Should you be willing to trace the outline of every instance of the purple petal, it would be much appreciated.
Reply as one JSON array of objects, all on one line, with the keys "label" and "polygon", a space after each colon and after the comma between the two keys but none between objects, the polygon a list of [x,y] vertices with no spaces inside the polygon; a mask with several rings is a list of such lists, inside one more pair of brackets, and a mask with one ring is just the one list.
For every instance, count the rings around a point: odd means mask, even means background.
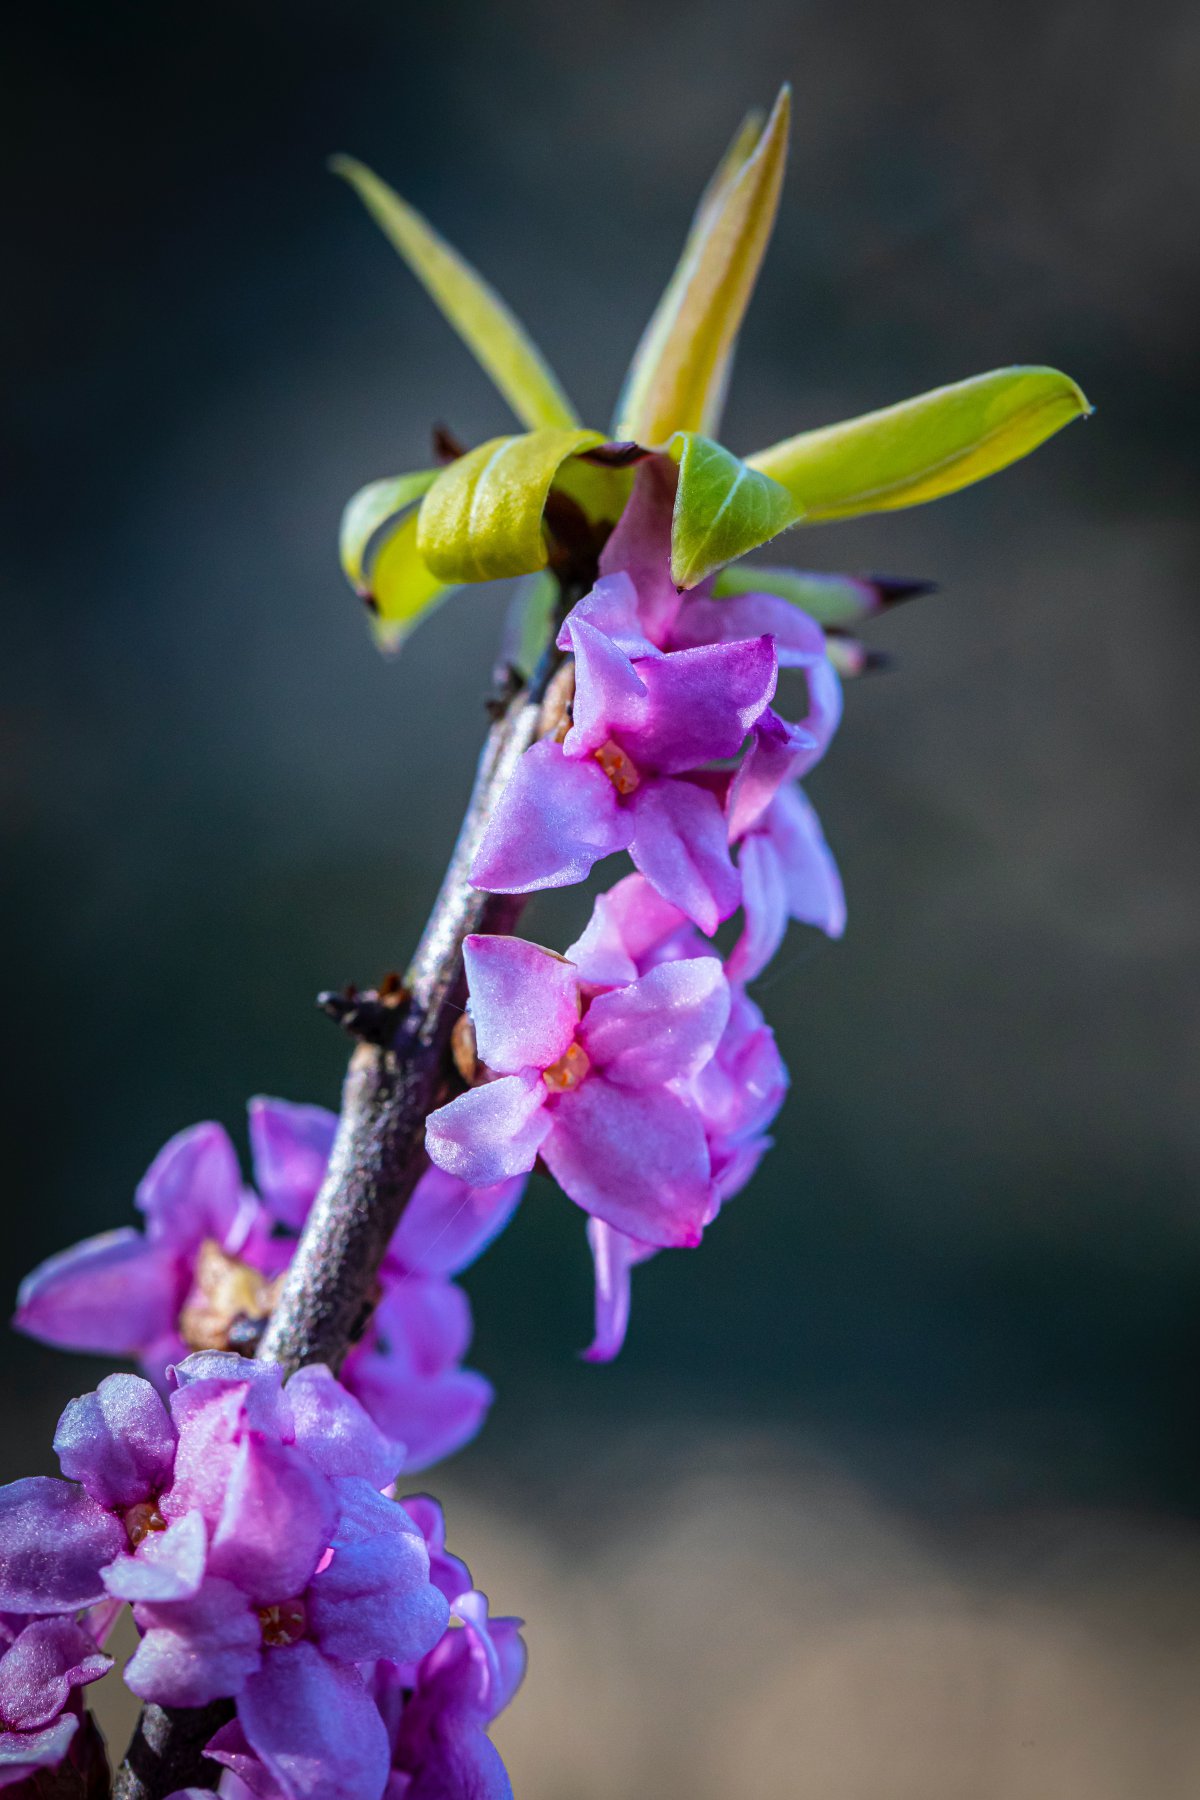
[{"label": "purple petal", "polygon": [[748,1138],[760,1134],[773,1120],[787,1092],[788,1076],[772,1032],[758,1007],[743,992],[736,996],[729,1024],[715,1055],[690,1083],[689,1093],[699,1107],[710,1141]]},{"label": "purple petal", "polygon": [[338,1662],[358,1662],[384,1657],[403,1662],[419,1660],[438,1640],[450,1619],[447,1598],[429,1582],[429,1554],[422,1533],[397,1502],[380,1495],[367,1481],[349,1480],[338,1483],[341,1508],[333,1538],[333,1557],[311,1581],[306,1600],[310,1629],[324,1652]]},{"label": "purple petal", "polygon": [[726,800],[730,842],[735,842],[763,821],[768,808],[783,785],[798,775],[807,763],[816,760],[813,752],[816,741],[805,727],[787,723],[772,709],[767,709],[756,726],[751,746],[736,772]]},{"label": "purple petal", "polygon": [[[203,1353],[188,1358],[173,1372],[182,1385],[171,1395],[170,1408],[179,1436],[172,1487],[162,1496],[161,1509],[169,1519],[198,1508],[210,1529],[217,1527],[225,1504],[227,1486],[245,1434],[250,1430],[278,1441],[293,1436],[291,1409],[282,1390],[280,1368],[218,1353]],[[221,1373],[226,1363],[234,1364],[242,1379]]]},{"label": "purple petal", "polygon": [[742,883],[743,930],[728,959],[729,980],[744,983],[753,980],[764,970],[781,945],[786,931],[789,911],[784,875],[773,842],[764,834],[754,832],[744,840],[739,853],[738,865]]},{"label": "purple petal", "polygon": [[66,1349],[137,1358],[174,1327],[187,1279],[172,1248],[148,1243],[139,1231],[129,1226],[90,1238],[42,1262],[21,1284],[14,1324],[28,1335]]},{"label": "purple petal", "polygon": [[593,1075],[572,1092],[559,1096],[552,1109],[554,1128],[541,1150],[547,1166],[566,1194],[586,1211],[643,1240],[656,1245],[693,1245],[699,1241],[712,1201],[708,1151],[700,1118],[694,1106],[667,1089],[639,1090],[621,1087]]},{"label": "purple petal", "polygon": [[600,1362],[612,1361],[624,1346],[630,1311],[632,1267],[656,1253],[655,1248],[629,1236],[597,1218],[588,1218],[587,1235],[593,1258],[595,1285],[593,1342],[583,1354],[585,1361]]},{"label": "purple petal", "polygon": [[332,1483],[297,1449],[249,1433],[237,1449],[230,1473],[221,1516],[212,1535],[208,1564],[213,1575],[232,1581],[258,1606],[282,1601],[298,1595],[307,1585],[331,1539],[337,1505]]},{"label": "purple petal", "polygon": [[809,710],[803,722],[815,739],[815,749],[795,772],[800,775],[808,772],[824,753],[842,717],[843,699],[841,681],[827,658],[811,667],[806,673],[809,696]]},{"label": "purple petal", "polygon": [[256,1187],[272,1216],[297,1231],[301,1229],[326,1173],[338,1117],[325,1108],[258,1096],[249,1102],[249,1128]]},{"label": "purple petal", "polygon": [[488,891],[516,893],[572,885],[583,879],[596,861],[629,845],[631,826],[611,781],[592,759],[569,761],[560,745],[546,739],[523,753],[500,797],[469,874],[472,883]]},{"label": "purple petal", "polygon": [[0,1610],[18,1613],[71,1613],[106,1597],[100,1569],[128,1547],[124,1527],[74,1483],[45,1477],[27,1477],[0,1489]]},{"label": "purple petal", "polygon": [[24,1628],[0,1661],[0,1717],[11,1730],[30,1731],[49,1724],[65,1707],[72,1690],[101,1678],[113,1665],[113,1659],[100,1653],[92,1639],[72,1619],[60,1618],[35,1620]]},{"label": "purple petal", "polygon": [[456,1453],[478,1434],[494,1399],[494,1389],[485,1377],[472,1370],[451,1368],[432,1376],[415,1376],[389,1363],[388,1359],[354,1353],[346,1360],[345,1379],[381,1426],[402,1435],[405,1452],[403,1468],[406,1475],[416,1474]]},{"label": "purple petal", "polygon": [[332,1664],[309,1642],[269,1651],[260,1672],[248,1679],[238,1701],[238,1717],[249,1744],[290,1800],[380,1800],[387,1781],[390,1757],[386,1729],[358,1671]]},{"label": "purple petal", "polygon": [[644,631],[658,645],[664,644],[680,609],[681,598],[670,575],[670,544],[677,471],[668,458],[654,457],[641,464],[636,473],[632,493],[600,556],[599,566],[602,577],[622,571],[629,575],[637,590],[639,614]]},{"label": "purple petal", "polygon": [[740,897],[740,881],[729,855],[726,826],[721,806],[712,793],[686,780],[645,780],[632,797],[631,809],[634,831],[630,852],[636,866],[661,896],[678,907],[709,936],[736,908]]},{"label": "purple petal", "polygon": [[647,699],[647,687],[628,655],[607,636],[582,619],[570,618],[566,627],[575,656],[575,689],[572,707],[572,726],[562,745],[567,758],[581,758],[597,750],[611,737],[625,730],[636,730]]},{"label": "purple petal", "polygon": [[639,768],[665,774],[682,773],[735,754],[775,692],[776,662],[773,640],[764,636],[747,641],[685,650],[639,665],[637,671],[647,690],[646,699],[638,709],[630,709],[631,724],[615,723],[611,732]]},{"label": "purple petal", "polygon": [[[72,1713],[66,1713],[42,1729],[28,1732],[13,1732],[0,1730],[0,1790],[24,1780],[39,1770],[55,1767],[67,1756],[81,1721]],[[28,1791],[32,1800],[39,1790],[35,1783]]]},{"label": "purple petal", "polygon": [[428,1718],[419,1698],[410,1705],[409,1720],[397,1754],[403,1759],[402,1766],[411,1770],[411,1779],[403,1790],[403,1800],[512,1800],[513,1789],[499,1752],[476,1720],[453,1713],[430,1712]]},{"label": "purple petal", "polygon": [[217,1123],[203,1123],[177,1134],[162,1148],[136,1190],[135,1203],[146,1218],[150,1240],[184,1250],[196,1248],[207,1237],[223,1244],[237,1223],[243,1190],[236,1155],[226,1132]]},{"label": "purple petal", "polygon": [[454,1275],[471,1264],[503,1231],[520,1201],[525,1185],[523,1175],[485,1187],[471,1187],[440,1169],[431,1167],[420,1179],[389,1245],[388,1258],[406,1270],[427,1275]]},{"label": "purple petal", "polygon": [[841,938],[846,925],[846,906],[840,875],[814,809],[800,790],[794,786],[781,790],[772,808],[769,823],[771,839],[779,859],[791,917],[817,927],[833,938]]},{"label": "purple petal", "polygon": [[400,1504],[422,1533],[430,1555],[430,1578],[451,1604],[461,1595],[471,1590],[472,1580],[466,1563],[446,1551],[445,1523],[443,1509],[436,1499],[426,1494],[400,1496]]},{"label": "purple petal", "polygon": [[581,1027],[581,1040],[591,1060],[608,1080],[629,1087],[646,1087],[692,1076],[712,1055],[730,1014],[730,995],[720,960],[712,955],[661,964],[630,985],[596,997]]},{"label": "purple petal", "polygon": [[548,1090],[537,1071],[522,1075],[507,1076],[475,1088],[430,1114],[426,1122],[426,1150],[436,1166],[474,1186],[487,1186],[531,1170],[550,1123],[543,1109]]},{"label": "purple petal", "polygon": [[588,926],[566,953],[584,980],[599,986],[624,986],[638,977],[640,960],[688,922],[686,915],[660,895],[641,874],[628,875],[596,899]]},{"label": "purple petal", "polygon": [[103,1570],[107,1591],[120,1600],[132,1602],[165,1602],[190,1598],[198,1592],[205,1575],[207,1536],[203,1519],[197,1511],[169,1521],[166,1530],[147,1533],[135,1553],[121,1555]]},{"label": "purple petal", "polygon": [[131,1374],[119,1373],[104,1378],[95,1391],[70,1402],[59,1420],[53,1444],[65,1477],[80,1482],[95,1501],[109,1510],[123,1510],[158,1493],[170,1482],[176,1447],[176,1432],[162,1399],[148,1381]]},{"label": "purple petal", "polygon": [[540,1071],[560,1059],[572,1041],[579,1021],[578,981],[573,965],[550,951],[516,937],[473,935],[464,940],[464,960],[468,986],[470,1015],[474,1024],[479,1060],[501,1075],[516,1074],[531,1067]]},{"label": "purple petal", "polygon": [[222,1697],[236,1696],[246,1680],[259,1668],[263,1657],[261,1626],[245,1595],[229,1581],[209,1577],[193,1598],[161,1605],[138,1605],[134,1617],[144,1635],[124,1672],[125,1685],[141,1698],[167,1706],[200,1707]]},{"label": "purple petal", "polygon": [[686,601],[672,631],[673,647],[694,646],[772,636],[779,667],[806,667],[826,658],[825,634],[819,625],[798,607],[776,595],[759,593],[721,599],[690,598]]},{"label": "purple petal", "polygon": [[289,1381],[286,1392],[293,1412],[297,1445],[320,1471],[328,1477],[362,1476],[378,1489],[390,1485],[404,1461],[404,1446],[384,1435],[377,1423],[325,1366],[313,1364],[299,1370]]},{"label": "purple petal", "polygon": [[719,1203],[723,1204],[743,1189],[751,1179],[767,1150],[771,1148],[773,1140],[765,1135],[742,1143],[718,1145],[713,1150],[714,1185]]},{"label": "purple petal", "polygon": [[602,633],[630,658],[661,655],[662,651],[644,634],[638,608],[638,594],[633,582],[627,572],[621,571],[614,574],[600,577],[591,591],[576,603],[559,633],[557,646],[564,651],[573,649],[572,628],[582,622]]},{"label": "purple petal", "polygon": [[239,1720],[236,1717],[218,1731],[205,1747],[205,1754],[232,1772],[254,1800],[288,1800],[286,1793],[260,1762],[251,1747]]}]

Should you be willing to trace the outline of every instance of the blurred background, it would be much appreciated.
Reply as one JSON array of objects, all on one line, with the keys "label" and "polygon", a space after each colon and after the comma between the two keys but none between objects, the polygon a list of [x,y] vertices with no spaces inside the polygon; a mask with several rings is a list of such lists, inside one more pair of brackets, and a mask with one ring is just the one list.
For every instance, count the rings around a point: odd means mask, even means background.
[{"label": "blurred background", "polygon": [[[238,1133],[252,1092],[335,1104],[347,1046],[311,1006],[315,991],[404,964],[434,890],[470,780],[504,590],[449,603],[392,663],[379,658],[334,561],[340,505],[366,479],[424,465],[433,420],[474,441],[509,427],[502,405],[323,159],[344,148],[375,164],[490,276],[526,319],[588,419],[602,423],[704,182],[745,108],[795,83],[793,160],[774,246],[744,335],[724,437],[739,450],[1015,359],[1056,363],[1078,378],[1099,410],[1007,475],[939,505],[792,539],[797,562],[937,577],[943,588],[873,631],[899,668],[850,690],[844,730],[810,787],[845,876],[851,925],[838,947],[797,931],[759,991],[794,1075],[774,1154],[696,1254],[666,1255],[638,1273],[629,1346],[613,1368],[585,1367],[591,1283],[580,1214],[537,1182],[507,1235],[467,1279],[478,1325],[472,1358],[500,1391],[484,1436],[432,1481],[451,1506],[451,1537],[499,1608],[527,1616],[533,1672],[500,1733],[520,1800],[1043,1800],[1182,1800],[1200,1785],[1193,1657],[1200,1648],[1198,923],[1197,566],[1200,16],[1185,0],[942,0],[900,8],[881,0],[604,0],[583,10],[546,1],[96,7],[48,2],[8,20],[3,75],[4,356],[3,737],[6,1009],[4,1294],[44,1254],[129,1217],[134,1183],[170,1132],[212,1116]],[[3,1478],[46,1466],[57,1411],[102,1370],[8,1337],[0,1417]],[[529,935],[566,943],[586,905],[578,893],[533,907]]]}]

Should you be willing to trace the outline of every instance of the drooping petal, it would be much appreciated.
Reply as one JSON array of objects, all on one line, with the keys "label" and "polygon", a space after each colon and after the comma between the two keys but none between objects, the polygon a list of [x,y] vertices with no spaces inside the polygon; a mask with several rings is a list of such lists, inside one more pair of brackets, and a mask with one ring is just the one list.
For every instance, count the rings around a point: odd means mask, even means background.
[{"label": "drooping petal", "polygon": [[671,635],[673,647],[698,646],[771,635],[779,667],[806,667],[826,656],[825,636],[819,625],[787,600],[772,594],[755,592],[725,599],[689,598],[682,608]]},{"label": "drooping petal", "polygon": [[426,1122],[426,1149],[433,1163],[471,1185],[484,1186],[530,1171],[550,1125],[543,1106],[548,1090],[537,1071],[501,1078],[473,1089],[430,1114]]},{"label": "drooping petal", "polygon": [[31,1336],[66,1349],[137,1358],[173,1328],[182,1297],[180,1269],[174,1249],[167,1244],[149,1243],[139,1230],[129,1227],[100,1234],[46,1260],[27,1276],[20,1286],[15,1326]]},{"label": "drooping petal", "polygon": [[246,1596],[230,1581],[209,1577],[195,1596],[172,1603],[137,1605],[134,1617],[144,1636],[123,1673],[126,1686],[139,1697],[166,1706],[195,1707],[238,1694],[248,1676],[259,1668],[263,1657],[261,1626]]},{"label": "drooping petal", "polygon": [[471,1018],[474,1023],[478,1056],[490,1069],[507,1076],[531,1068],[542,1070],[561,1058],[573,1039],[579,1018],[578,983],[575,968],[555,953],[516,937],[477,935],[466,937],[464,952]]},{"label": "drooping petal", "polygon": [[610,733],[628,751],[637,766],[665,774],[682,773],[735,754],[775,692],[777,668],[773,638],[763,636],[739,642],[704,645],[640,664],[637,671],[648,693],[627,724],[617,721]]},{"label": "drooping petal", "polygon": [[661,964],[631,984],[596,997],[581,1026],[581,1040],[594,1066],[610,1081],[626,1087],[645,1088],[694,1075],[712,1055],[729,1018],[730,996],[721,961],[712,955]]},{"label": "drooping petal", "polygon": [[741,884],[730,858],[724,814],[713,793],[684,780],[644,780],[633,796],[629,811],[634,827],[630,853],[636,866],[662,897],[676,906],[709,936],[737,907]]},{"label": "drooping petal", "polygon": [[643,875],[636,873],[624,878],[596,899],[588,926],[566,953],[584,980],[598,986],[623,986],[636,979],[641,959],[679,929],[691,926],[682,910],[663,898]]},{"label": "drooping petal", "polygon": [[31,1731],[50,1724],[67,1704],[72,1690],[101,1678],[113,1664],[113,1659],[100,1653],[90,1636],[71,1619],[35,1619],[23,1628],[0,1660],[0,1717],[11,1730]]},{"label": "drooping petal", "polygon": [[589,1218],[586,1230],[595,1268],[594,1339],[582,1356],[593,1363],[611,1361],[618,1355],[625,1341],[630,1311],[632,1267],[656,1253],[655,1248],[627,1235],[598,1218]]},{"label": "drooping petal", "polygon": [[782,867],[772,839],[766,833],[752,832],[744,841],[740,849],[738,863],[742,885],[743,929],[729,957],[727,967],[730,980],[741,983],[752,981],[765,969],[783,943],[790,912]]},{"label": "drooping petal", "polygon": [[149,1531],[134,1554],[121,1555],[104,1569],[103,1574],[109,1594],[122,1601],[155,1603],[188,1599],[198,1592],[205,1575],[207,1536],[203,1519],[199,1512],[192,1512],[171,1520],[164,1531]]},{"label": "drooping petal", "polygon": [[646,685],[629,656],[604,633],[583,619],[571,616],[565,628],[575,657],[575,687],[571,727],[563,742],[564,755],[572,759],[584,757],[600,748],[609,738],[637,731],[647,697]]},{"label": "drooping petal", "polygon": [[233,1582],[258,1606],[289,1599],[304,1590],[329,1542],[337,1512],[333,1486],[298,1449],[249,1433],[239,1445],[229,1474],[221,1515],[213,1532],[208,1556],[211,1574]]},{"label": "drooping petal", "polygon": [[122,1510],[160,1492],[170,1481],[176,1446],[176,1432],[162,1399],[148,1382],[132,1374],[118,1373],[104,1378],[95,1391],[70,1402],[60,1417],[53,1444],[65,1477],[80,1482],[95,1501],[109,1510]]},{"label": "drooping petal", "polygon": [[238,1717],[248,1742],[290,1800],[380,1800],[388,1777],[389,1747],[383,1721],[357,1670],[330,1663],[313,1643],[302,1642],[266,1653],[261,1670],[247,1680],[238,1700]]},{"label": "drooping petal", "polygon": [[196,1248],[205,1237],[224,1243],[237,1218],[243,1189],[236,1155],[226,1131],[216,1123],[202,1123],[177,1134],[160,1151],[138,1187],[134,1202],[146,1218],[149,1239],[184,1250]]},{"label": "drooping petal", "polygon": [[734,775],[726,800],[729,841],[734,844],[759,823],[782,786],[799,775],[813,758],[816,741],[807,728],[790,723],[769,707],[756,724],[751,744]]},{"label": "drooping petal", "polygon": [[546,740],[534,745],[521,757],[498,802],[470,871],[471,882],[487,891],[517,893],[576,884],[583,879],[596,861],[628,846],[632,827],[610,780],[593,760],[568,760],[559,744]]},{"label": "drooping petal", "polygon": [[566,1194],[586,1211],[628,1233],[655,1245],[693,1245],[699,1241],[712,1198],[709,1159],[703,1128],[696,1108],[666,1088],[649,1090],[622,1087],[593,1075],[574,1091],[559,1096],[553,1108],[555,1126],[542,1149],[543,1159]]},{"label": "drooping petal", "polygon": [[259,1095],[249,1102],[250,1139],[256,1187],[272,1216],[298,1232],[303,1226],[326,1172],[337,1122],[335,1113],[315,1105],[299,1105]]},{"label": "drooping petal", "polygon": [[286,1386],[294,1420],[297,1445],[323,1474],[329,1477],[361,1476],[379,1489],[391,1484],[404,1461],[404,1445],[385,1435],[376,1421],[324,1365],[315,1364],[299,1369]]},{"label": "drooping petal", "polygon": [[484,1188],[472,1187],[432,1166],[420,1179],[389,1245],[388,1258],[408,1271],[430,1275],[454,1275],[468,1266],[499,1236],[513,1215],[525,1187],[521,1175]]},{"label": "drooping petal", "polygon": [[495,1397],[491,1382],[474,1370],[450,1367],[434,1375],[416,1375],[361,1346],[347,1360],[343,1376],[364,1405],[381,1424],[404,1434],[404,1475],[412,1475],[448,1458],[477,1437]]},{"label": "drooping petal", "polygon": [[791,786],[781,790],[771,811],[770,831],[786,887],[788,909],[794,919],[817,927],[831,937],[841,938],[846,926],[846,907],[842,880],[815,811],[799,787]]},{"label": "drooping petal", "polygon": [[0,1611],[40,1614],[74,1612],[106,1597],[100,1569],[128,1547],[123,1525],[74,1483],[46,1477],[28,1477],[0,1488]]},{"label": "drooping petal", "polygon": [[[512,1800],[513,1789],[498,1749],[475,1719],[452,1712],[441,1712],[430,1706],[427,1721],[421,1716],[427,1712],[419,1698],[410,1707],[410,1719],[398,1752],[403,1767],[412,1771],[404,1789],[404,1800]],[[417,1736],[419,1722],[428,1727]]]},{"label": "drooping petal", "polygon": [[314,1577],[305,1596],[310,1628],[323,1653],[340,1662],[359,1662],[384,1657],[403,1662],[418,1660],[437,1642],[449,1620],[449,1605],[444,1595],[429,1582],[429,1553],[421,1530],[397,1502],[381,1495],[368,1481],[354,1479],[337,1483],[340,1509],[332,1538],[333,1556]]}]

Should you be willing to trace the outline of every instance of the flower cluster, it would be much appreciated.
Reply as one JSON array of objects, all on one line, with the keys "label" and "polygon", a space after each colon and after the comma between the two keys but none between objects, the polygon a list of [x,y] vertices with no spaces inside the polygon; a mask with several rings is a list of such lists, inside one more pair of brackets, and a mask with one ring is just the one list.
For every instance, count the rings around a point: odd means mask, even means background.
[{"label": "flower cluster", "polygon": [[423,1496],[403,1505],[387,1492],[404,1455],[324,1367],[303,1368],[284,1386],[280,1369],[227,1352],[196,1353],[171,1370],[168,1400],[139,1376],[117,1374],[66,1408],[54,1439],[63,1478],[29,1477],[0,1490],[0,1605],[12,1641],[0,1662],[0,1783],[63,1758],[79,1724],[71,1693],[111,1666],[85,1627],[102,1632],[120,1604],[129,1603],[141,1638],[124,1674],[132,1693],[165,1706],[194,1708],[229,1699],[234,1707],[207,1748],[251,1793],[289,1800],[379,1800],[394,1779],[399,1793],[503,1799],[511,1790],[485,1728],[514,1692],[524,1665],[517,1620],[492,1620],[464,1565],[446,1552],[440,1510]]},{"label": "flower cluster", "polygon": [[[145,1230],[124,1227],[87,1240],[41,1264],[21,1285],[15,1322],[26,1333],[61,1347],[135,1359],[149,1379],[165,1391],[166,1370],[193,1350],[254,1350],[329,1162],[337,1119],[323,1108],[256,1097],[248,1108],[255,1188],[243,1184],[234,1147],[220,1125],[204,1123],[174,1136],[160,1152],[136,1191]],[[466,1294],[449,1278],[470,1264],[506,1225],[522,1193],[519,1180],[473,1189],[439,1170],[429,1169],[419,1182],[391,1243],[380,1276],[381,1296],[367,1331],[346,1357],[340,1378],[385,1433],[406,1445],[405,1471],[413,1473],[455,1451],[477,1433],[494,1392],[482,1374],[460,1367],[471,1338],[471,1316]]]}]

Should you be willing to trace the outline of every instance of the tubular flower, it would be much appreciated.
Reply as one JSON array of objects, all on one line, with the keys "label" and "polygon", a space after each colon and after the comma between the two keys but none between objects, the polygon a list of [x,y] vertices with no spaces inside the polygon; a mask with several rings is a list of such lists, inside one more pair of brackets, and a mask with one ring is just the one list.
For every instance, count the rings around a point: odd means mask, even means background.
[{"label": "tubular flower", "polygon": [[[123,1228],[85,1241],[41,1264],[21,1285],[15,1324],[28,1334],[61,1347],[135,1357],[149,1379],[165,1389],[167,1367],[195,1349],[253,1349],[270,1313],[294,1243],[325,1176],[337,1118],[324,1108],[258,1097],[249,1108],[255,1190],[244,1187],[233,1145],[219,1124],[201,1124],[175,1136],[160,1152],[136,1192],[146,1229]],[[492,1387],[480,1374],[460,1367],[472,1334],[467,1296],[448,1279],[474,1259],[508,1221],[520,1197],[520,1181],[479,1193],[431,1169],[418,1184],[383,1265],[381,1311],[345,1361],[341,1377],[389,1435],[407,1443],[410,1471],[450,1454],[477,1433],[492,1400]]]},{"label": "tubular flower", "polygon": [[472,1184],[494,1181],[531,1168],[539,1153],[562,1189],[586,1211],[658,1244],[696,1243],[716,1199],[703,1118],[685,1085],[711,1058],[729,1017],[730,995],[719,961],[710,955],[662,967],[593,998],[572,963],[524,940],[474,936],[465,945],[469,995],[479,1057],[490,1077],[430,1115],[425,1139],[434,1163]]}]

